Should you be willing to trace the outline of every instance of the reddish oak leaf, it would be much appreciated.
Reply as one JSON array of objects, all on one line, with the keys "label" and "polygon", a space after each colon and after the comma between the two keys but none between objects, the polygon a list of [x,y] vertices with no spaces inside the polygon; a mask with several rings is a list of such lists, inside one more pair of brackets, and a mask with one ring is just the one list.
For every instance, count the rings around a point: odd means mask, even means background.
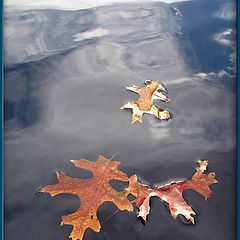
[{"label": "reddish oak leaf", "polygon": [[154,99],[159,99],[166,102],[170,101],[170,99],[162,93],[158,91],[160,90],[166,92],[167,92],[166,88],[161,84],[158,83],[158,81],[155,82],[151,80],[146,80],[145,83],[146,87],[140,87],[133,85],[130,87],[126,87],[127,89],[137,93],[141,96],[140,97],[137,101],[131,102],[129,102],[121,107],[121,109],[129,108],[133,110],[132,119],[132,124],[136,121],[142,122],[142,114],[147,113],[155,115],[157,118],[162,119],[169,119],[170,115],[168,111],[166,110],[161,110],[156,107],[153,102]]},{"label": "reddish oak leaf", "polygon": [[191,180],[176,182],[160,187],[156,187],[155,189],[151,189],[149,186],[141,184],[137,181],[137,176],[135,175],[131,176],[129,180],[129,186],[127,190],[136,197],[135,202],[139,210],[139,216],[143,218],[146,222],[146,218],[150,211],[149,201],[152,196],[156,196],[167,202],[169,205],[171,214],[175,219],[180,213],[184,216],[194,224],[194,218],[190,215],[197,215],[192,209],[184,200],[182,194],[184,190],[188,189],[192,189],[200,193],[206,200],[212,195],[212,191],[210,190],[209,185],[217,182],[214,171],[207,175],[203,173],[205,171],[209,161],[199,161],[200,167],[193,176]]},{"label": "reddish oak leaf", "polygon": [[69,237],[73,240],[79,239],[80,240],[83,238],[85,229],[90,228],[97,232],[99,232],[101,228],[99,221],[96,214],[98,207],[103,203],[107,201],[111,201],[121,210],[133,211],[133,205],[127,200],[128,191],[118,192],[116,191],[110,186],[109,181],[113,179],[124,181],[128,181],[128,178],[126,174],[118,170],[117,166],[121,163],[117,161],[111,161],[113,157],[111,159],[107,159],[100,155],[96,162],[92,162],[84,159],[80,160],[71,160],[76,167],[86,169],[92,172],[94,178],[88,179],[83,179],[73,178],[66,175],[57,173],[58,183],[54,185],[49,185],[42,189],[41,192],[49,193],[52,196],[63,193],[75,194],[81,199],[81,206],[75,213],[68,215],[62,217],[61,225],[73,225],[73,231]]}]

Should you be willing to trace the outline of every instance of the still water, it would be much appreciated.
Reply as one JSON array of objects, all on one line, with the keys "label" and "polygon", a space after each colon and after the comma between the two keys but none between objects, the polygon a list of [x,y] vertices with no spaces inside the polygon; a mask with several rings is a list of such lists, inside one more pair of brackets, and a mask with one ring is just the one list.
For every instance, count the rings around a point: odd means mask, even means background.
[{"label": "still water", "polygon": [[[136,173],[142,181],[151,185],[161,185],[173,180],[191,178],[199,159],[209,159],[209,171],[215,171],[219,183],[210,186],[214,194],[207,202],[197,193],[191,190],[185,190],[184,197],[197,214],[195,226],[187,224],[183,218],[179,217],[175,221],[171,216],[166,205],[157,198],[151,199],[151,212],[145,226],[136,217],[136,213],[119,212],[106,222],[105,219],[115,211],[116,207],[111,203],[104,203],[97,211],[102,227],[101,233],[96,233],[89,229],[85,232],[85,240],[101,239],[106,240],[188,240],[192,239],[229,240],[235,239],[235,220],[236,216],[235,191],[236,140],[235,135],[236,113],[235,30],[235,3],[231,0],[197,0],[182,2],[136,2],[93,5],[80,9],[80,6],[65,8],[60,5],[45,7],[30,5],[17,6],[6,3],[5,10],[5,97],[5,239],[32,240],[68,239],[73,226],[59,226],[61,220],[60,216],[72,213],[80,207],[80,201],[76,196],[64,194],[52,198],[47,194],[39,194],[38,190],[47,185],[57,183],[55,171],[60,170],[73,177],[84,178],[92,177],[89,172],[75,168],[69,160],[85,158],[95,162],[99,154],[109,158],[116,152],[115,160],[122,162],[119,168],[130,176]],[[160,109],[168,109],[173,117],[168,121],[160,121],[152,115],[143,115],[143,124],[137,123],[131,125],[131,111],[120,110],[121,106],[128,101],[137,99],[137,95],[126,90],[125,86],[132,84],[142,86],[145,79],[160,80],[168,90],[168,96],[172,101],[167,103],[154,101]],[[116,185],[120,190],[125,186]]]}]

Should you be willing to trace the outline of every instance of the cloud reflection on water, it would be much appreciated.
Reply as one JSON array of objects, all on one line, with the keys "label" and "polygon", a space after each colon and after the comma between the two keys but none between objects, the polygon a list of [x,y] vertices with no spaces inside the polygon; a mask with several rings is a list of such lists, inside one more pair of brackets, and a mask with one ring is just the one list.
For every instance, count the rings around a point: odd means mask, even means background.
[{"label": "cloud reflection on water", "polygon": [[[6,46],[5,95],[6,107],[5,160],[6,238],[12,239],[18,236],[25,239],[32,238],[36,240],[53,238],[66,239],[71,227],[58,228],[60,216],[79,207],[79,199],[72,197],[60,196],[53,199],[45,195],[36,197],[32,191],[43,185],[56,183],[55,170],[60,169],[74,177],[86,177],[87,173],[73,167],[68,160],[84,157],[94,161],[99,153],[107,157],[117,152],[117,159],[123,163],[120,168],[130,175],[136,173],[151,184],[191,175],[199,158],[209,158],[211,171],[216,168],[217,175],[221,183],[213,187],[216,193],[207,204],[197,195],[185,193],[199,213],[197,227],[183,226],[173,220],[167,211],[163,209],[160,201],[153,200],[154,210],[145,228],[129,213],[120,213],[110,222],[105,224],[104,230],[98,236],[103,239],[113,239],[118,235],[123,239],[169,239],[169,231],[173,240],[180,235],[183,239],[202,238],[223,240],[234,238],[234,213],[228,209],[234,198],[234,187],[233,178],[235,143],[235,76],[228,73],[222,74],[226,69],[197,73],[187,65],[189,55],[183,51],[183,41],[191,45],[186,36],[179,33],[179,21],[174,8],[169,4],[160,3],[156,4],[138,4],[118,5],[80,11],[61,11],[51,10],[6,12]],[[123,88],[130,84],[142,85],[145,79],[161,80],[166,86],[172,101],[168,103],[155,102],[160,108],[169,109],[174,115],[170,121],[160,121],[149,115],[143,116],[143,123],[131,125],[131,112],[120,110],[120,106],[129,100],[138,98],[132,93]],[[108,205],[99,209],[102,220],[109,212],[114,212],[114,206]],[[95,239],[97,235],[88,230],[88,239]],[[226,196],[228,201],[222,201],[222,196]],[[230,169],[230,173],[221,169]]]},{"label": "cloud reflection on water", "polygon": [[24,0],[21,1],[20,5],[19,2],[15,0],[8,0],[6,1],[5,2],[5,6],[10,9],[20,9],[24,10],[29,9],[27,10],[38,9],[49,9],[70,10],[75,10],[91,8],[122,3],[131,3],[135,4],[140,3],[145,4],[151,2],[158,2],[173,3],[185,1],[189,1],[187,0],[157,0],[153,1],[139,0],[120,0],[122,1],[116,0],[97,0],[93,1],[89,0],[71,0],[71,2],[70,2],[66,0],[57,1],[53,0],[51,2],[47,0],[36,1]]}]

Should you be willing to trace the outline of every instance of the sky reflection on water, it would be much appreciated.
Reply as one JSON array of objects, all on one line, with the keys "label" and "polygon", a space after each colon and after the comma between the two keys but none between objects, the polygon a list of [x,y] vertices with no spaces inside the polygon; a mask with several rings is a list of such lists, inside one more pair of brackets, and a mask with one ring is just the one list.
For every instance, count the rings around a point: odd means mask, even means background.
[{"label": "sky reflection on water", "polygon": [[[197,213],[196,226],[189,226],[174,220],[158,198],[153,198],[151,215],[145,226],[138,222],[134,213],[120,212],[103,224],[101,233],[94,233],[91,229],[86,232],[85,239],[194,239],[234,239],[235,235],[235,97],[235,26],[233,5],[231,1],[195,1],[170,4],[162,3],[128,4],[114,5],[75,11],[67,11],[53,9],[33,10],[5,9],[5,187],[5,229],[6,239],[67,239],[72,226],[59,227],[60,216],[75,211],[80,203],[76,196],[61,195],[52,199],[47,194],[41,195],[35,194],[40,187],[56,183],[55,170],[61,170],[74,177],[90,177],[87,171],[77,169],[67,160],[84,158],[96,161],[98,154],[109,157],[116,152],[116,159],[122,162],[120,169],[130,175],[137,173],[143,180],[152,185],[191,177],[199,159],[209,159],[209,171],[215,171],[219,183],[211,187],[215,193],[206,204],[202,197],[190,190],[184,193],[185,198]],[[168,96],[173,100],[167,104],[156,100],[156,105],[171,112],[174,117],[169,121],[160,121],[151,115],[144,115],[142,124],[136,123],[131,126],[131,112],[119,109],[125,102],[138,98],[136,94],[126,91],[124,87],[130,84],[141,85],[145,79],[161,80],[168,89]],[[101,222],[117,209],[112,203],[104,203],[97,212]]]}]

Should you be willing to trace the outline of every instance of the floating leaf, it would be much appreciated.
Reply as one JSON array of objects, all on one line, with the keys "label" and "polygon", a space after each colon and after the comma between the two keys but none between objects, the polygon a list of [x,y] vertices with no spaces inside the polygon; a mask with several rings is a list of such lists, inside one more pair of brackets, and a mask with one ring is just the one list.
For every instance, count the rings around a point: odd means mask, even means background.
[{"label": "floating leaf", "polygon": [[113,179],[124,181],[128,181],[128,178],[126,174],[118,170],[117,166],[121,163],[117,161],[111,161],[112,159],[107,159],[100,155],[96,162],[92,162],[84,159],[80,160],[71,160],[76,167],[86,169],[92,172],[94,178],[88,179],[79,179],[70,177],[64,174],[57,173],[58,183],[54,185],[49,185],[42,189],[41,192],[49,193],[53,196],[63,193],[75,194],[81,199],[81,206],[75,213],[68,215],[62,217],[61,225],[73,225],[73,231],[69,237],[73,240],[79,239],[80,240],[83,238],[84,233],[87,228],[90,228],[98,233],[101,228],[99,221],[96,214],[98,207],[103,203],[107,201],[111,201],[121,210],[133,211],[133,206],[127,199],[128,191],[118,192],[116,191],[110,186],[109,181]]},{"label": "floating leaf", "polygon": [[[204,174],[208,164],[208,161],[199,161],[199,168],[193,176],[191,180],[176,182],[160,187],[153,189],[150,186],[139,183],[136,174],[128,178],[126,174],[118,170],[117,167],[120,163],[111,159],[107,159],[100,155],[96,162],[92,162],[84,159],[80,160],[71,160],[76,167],[86,169],[92,172],[94,178],[88,179],[82,179],[72,178],[64,174],[57,173],[58,183],[54,185],[49,185],[42,189],[41,192],[49,193],[53,196],[63,193],[75,194],[81,199],[81,206],[75,213],[68,215],[62,217],[61,225],[73,225],[73,231],[69,237],[73,240],[82,240],[84,233],[87,228],[90,228],[99,233],[101,226],[96,214],[98,207],[103,203],[107,201],[111,201],[121,210],[133,211],[133,207],[131,203],[135,202],[139,210],[139,216],[143,218],[146,221],[147,216],[150,212],[150,208],[149,201],[152,196],[156,196],[167,202],[169,205],[171,214],[175,219],[180,213],[193,223],[194,223],[194,218],[190,215],[197,215],[184,200],[182,194],[185,189],[192,189],[200,193],[206,199],[212,195],[209,185],[217,182],[214,172],[207,174],[209,175]],[[110,186],[109,181],[113,179],[124,181],[129,181],[129,187],[125,191],[119,192],[116,191]],[[133,201],[129,203],[127,197],[130,193],[137,198]]]},{"label": "floating leaf", "polygon": [[166,102],[170,101],[170,99],[158,90],[162,91],[167,92],[166,88],[161,84],[158,83],[158,81],[155,82],[151,80],[146,80],[145,83],[146,87],[140,87],[133,85],[130,87],[126,87],[127,89],[137,93],[141,96],[140,97],[137,101],[131,102],[129,102],[121,107],[121,109],[125,109],[128,108],[132,109],[133,113],[132,118],[132,124],[136,121],[142,122],[142,115],[145,113],[154,114],[157,118],[162,119],[170,119],[170,113],[166,110],[161,110],[156,107],[153,102],[154,99],[159,99]]},{"label": "floating leaf", "polygon": [[209,185],[217,182],[214,172],[207,174],[209,175],[204,174],[204,170],[205,171],[209,161],[199,161],[200,167],[193,176],[191,180],[176,182],[160,187],[156,187],[155,189],[151,189],[149,186],[138,183],[136,175],[131,176],[129,180],[129,186],[128,190],[132,195],[136,197],[135,202],[139,210],[139,217],[142,217],[146,222],[146,217],[150,212],[150,208],[149,201],[151,197],[156,196],[160,198],[169,204],[171,214],[175,219],[180,213],[184,216],[194,224],[194,218],[190,215],[197,215],[192,209],[184,200],[182,194],[184,190],[188,189],[192,189],[200,193],[206,200],[212,195],[212,191],[210,190]]}]

